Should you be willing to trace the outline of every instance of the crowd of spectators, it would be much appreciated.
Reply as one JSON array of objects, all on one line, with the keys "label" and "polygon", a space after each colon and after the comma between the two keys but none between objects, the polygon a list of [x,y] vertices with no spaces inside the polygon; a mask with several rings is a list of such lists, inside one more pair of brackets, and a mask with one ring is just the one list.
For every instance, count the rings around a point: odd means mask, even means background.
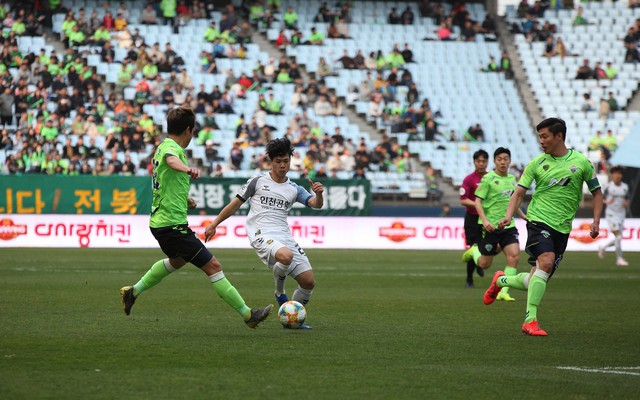
[{"label": "crowd of spectators", "polygon": [[[438,40],[442,40],[446,41],[451,40],[475,41],[478,34],[482,34],[487,35],[485,40],[496,40],[496,22],[488,12],[482,22],[473,20],[464,2],[454,2],[452,7],[449,13],[447,13],[444,6],[439,2],[422,1],[420,5],[421,16],[432,18],[434,23],[438,28],[435,33]],[[460,31],[457,35],[455,30]],[[431,38],[427,38],[424,40],[431,40]]]}]

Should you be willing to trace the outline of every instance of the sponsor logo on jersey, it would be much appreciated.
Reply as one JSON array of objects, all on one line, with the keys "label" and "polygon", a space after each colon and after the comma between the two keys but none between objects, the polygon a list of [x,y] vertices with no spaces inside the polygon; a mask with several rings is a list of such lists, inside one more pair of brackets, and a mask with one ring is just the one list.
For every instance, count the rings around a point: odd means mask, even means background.
[{"label": "sponsor logo on jersey", "polygon": [[379,228],[379,237],[385,237],[394,242],[400,242],[404,241],[409,238],[416,237],[416,228],[412,227],[405,227],[402,222],[393,222],[390,227],[383,227]]},{"label": "sponsor logo on jersey", "polygon": [[549,169],[549,165],[544,165],[543,168],[544,171],[547,171]]},{"label": "sponsor logo on jersey", "polygon": [[572,174],[576,174],[575,173],[578,169],[578,167],[574,165],[571,165],[569,168],[569,169]]},{"label": "sponsor logo on jersey", "polygon": [[270,190],[268,185],[263,185],[262,190],[265,191],[270,191]]},{"label": "sponsor logo on jersey", "polygon": [[0,220],[0,240],[11,240],[16,238],[20,235],[27,235],[27,225],[19,225],[14,223],[12,219],[5,218],[5,219]]}]

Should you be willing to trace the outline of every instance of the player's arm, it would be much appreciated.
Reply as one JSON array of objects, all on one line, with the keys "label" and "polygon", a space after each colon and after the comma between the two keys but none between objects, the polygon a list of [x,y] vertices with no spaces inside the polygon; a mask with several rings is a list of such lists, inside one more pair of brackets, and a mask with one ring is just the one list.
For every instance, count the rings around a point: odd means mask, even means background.
[{"label": "player's arm", "polygon": [[165,161],[169,167],[178,172],[186,173],[193,179],[199,178],[200,174],[199,169],[195,168],[191,168],[186,165],[177,157],[173,155],[167,154],[165,157]]},{"label": "player's arm", "polygon": [[486,232],[492,232],[496,229],[495,228],[486,217],[482,203],[483,199],[477,196],[476,197],[474,204],[476,210]]},{"label": "player's arm", "polygon": [[318,182],[314,182],[310,179],[308,179],[311,186],[311,190],[315,193],[315,196],[310,199],[307,203],[308,206],[314,208],[318,208],[316,209],[322,208],[323,204],[324,204],[323,195],[324,188],[322,184]]},{"label": "player's arm", "polygon": [[215,235],[216,230],[217,226],[223,222],[231,216],[235,214],[242,205],[244,203],[239,197],[235,197],[230,203],[226,205],[216,217],[212,223],[208,225],[205,229],[205,242]]},{"label": "player's arm", "polygon": [[512,219],[515,212],[519,209],[522,202],[526,193],[526,189],[522,186],[518,186],[513,194],[510,199],[507,209],[505,217],[498,222],[498,229],[502,229],[506,226],[510,225]]},{"label": "player's arm", "polygon": [[472,190],[472,189],[467,180],[468,179],[465,179],[462,184],[460,188],[460,203],[462,206],[471,208],[475,207],[475,202],[472,200],[468,198],[468,194],[470,194]]},{"label": "player's arm", "polygon": [[521,219],[526,220],[527,220],[527,217],[525,213],[524,212],[521,208],[518,208],[516,211],[518,215],[519,215]]},{"label": "player's arm", "polygon": [[587,161],[584,170],[583,179],[587,186],[593,197],[593,221],[591,225],[590,234],[591,238],[596,238],[599,234],[599,226],[600,220],[604,206],[603,203],[603,192],[592,163]]},{"label": "player's arm", "polygon": [[603,207],[603,194],[601,189],[598,188],[591,192],[592,194],[594,203],[593,204],[593,222],[591,225],[590,236],[595,239],[599,234],[599,230],[600,216],[602,215]]}]

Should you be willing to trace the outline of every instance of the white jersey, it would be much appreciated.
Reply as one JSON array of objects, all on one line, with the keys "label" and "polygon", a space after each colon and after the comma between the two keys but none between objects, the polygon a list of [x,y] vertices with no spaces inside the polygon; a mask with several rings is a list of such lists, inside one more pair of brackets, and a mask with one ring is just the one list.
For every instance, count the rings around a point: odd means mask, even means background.
[{"label": "white jersey", "polygon": [[307,206],[309,201],[313,196],[303,188],[288,179],[283,183],[274,182],[269,173],[250,178],[237,194],[238,198],[244,202],[249,201],[250,207],[246,222],[246,228],[249,239],[253,242],[257,234],[268,232],[292,235],[287,220],[289,212],[296,201]]},{"label": "white jersey", "polygon": [[604,196],[605,200],[613,200],[612,203],[607,205],[606,210],[606,216],[612,216],[620,218],[624,218],[626,214],[626,209],[624,205],[624,201],[629,199],[630,195],[629,188],[627,184],[622,181],[620,185],[610,182],[604,187]]}]

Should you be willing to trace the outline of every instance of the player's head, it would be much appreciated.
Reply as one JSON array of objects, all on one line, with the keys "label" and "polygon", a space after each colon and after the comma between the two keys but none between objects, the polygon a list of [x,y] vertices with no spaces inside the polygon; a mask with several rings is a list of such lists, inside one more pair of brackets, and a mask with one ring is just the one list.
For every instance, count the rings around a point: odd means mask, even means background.
[{"label": "player's head", "polygon": [[486,170],[488,162],[488,157],[489,157],[488,153],[484,150],[481,149],[476,151],[473,155],[474,164],[476,172],[484,173]]},{"label": "player's head", "polygon": [[565,143],[567,128],[564,120],[557,118],[547,118],[538,124],[536,127],[538,134],[540,144],[546,154],[552,154],[559,148],[565,148],[564,141]]},{"label": "player's head", "polygon": [[269,142],[266,147],[266,151],[271,161],[271,166],[273,178],[276,180],[286,180],[286,175],[290,169],[291,157],[294,151],[288,138],[285,135],[285,137],[274,139]]},{"label": "player's head", "polygon": [[169,135],[180,136],[184,134],[192,134],[195,124],[195,114],[191,108],[183,107],[178,107],[170,110],[167,116],[167,131]]},{"label": "player's head", "polygon": [[620,166],[615,166],[611,168],[610,169],[611,179],[615,184],[619,184],[622,180],[623,174],[623,168]]},{"label": "player's head", "polygon": [[498,147],[494,152],[494,164],[497,171],[503,173],[507,172],[511,162],[511,153],[509,149],[502,147]]},{"label": "player's head", "polygon": [[290,157],[293,155],[294,151],[290,141],[286,136],[281,138],[277,138],[270,141],[269,142],[266,147],[266,151],[270,159],[273,160],[277,157]]}]

